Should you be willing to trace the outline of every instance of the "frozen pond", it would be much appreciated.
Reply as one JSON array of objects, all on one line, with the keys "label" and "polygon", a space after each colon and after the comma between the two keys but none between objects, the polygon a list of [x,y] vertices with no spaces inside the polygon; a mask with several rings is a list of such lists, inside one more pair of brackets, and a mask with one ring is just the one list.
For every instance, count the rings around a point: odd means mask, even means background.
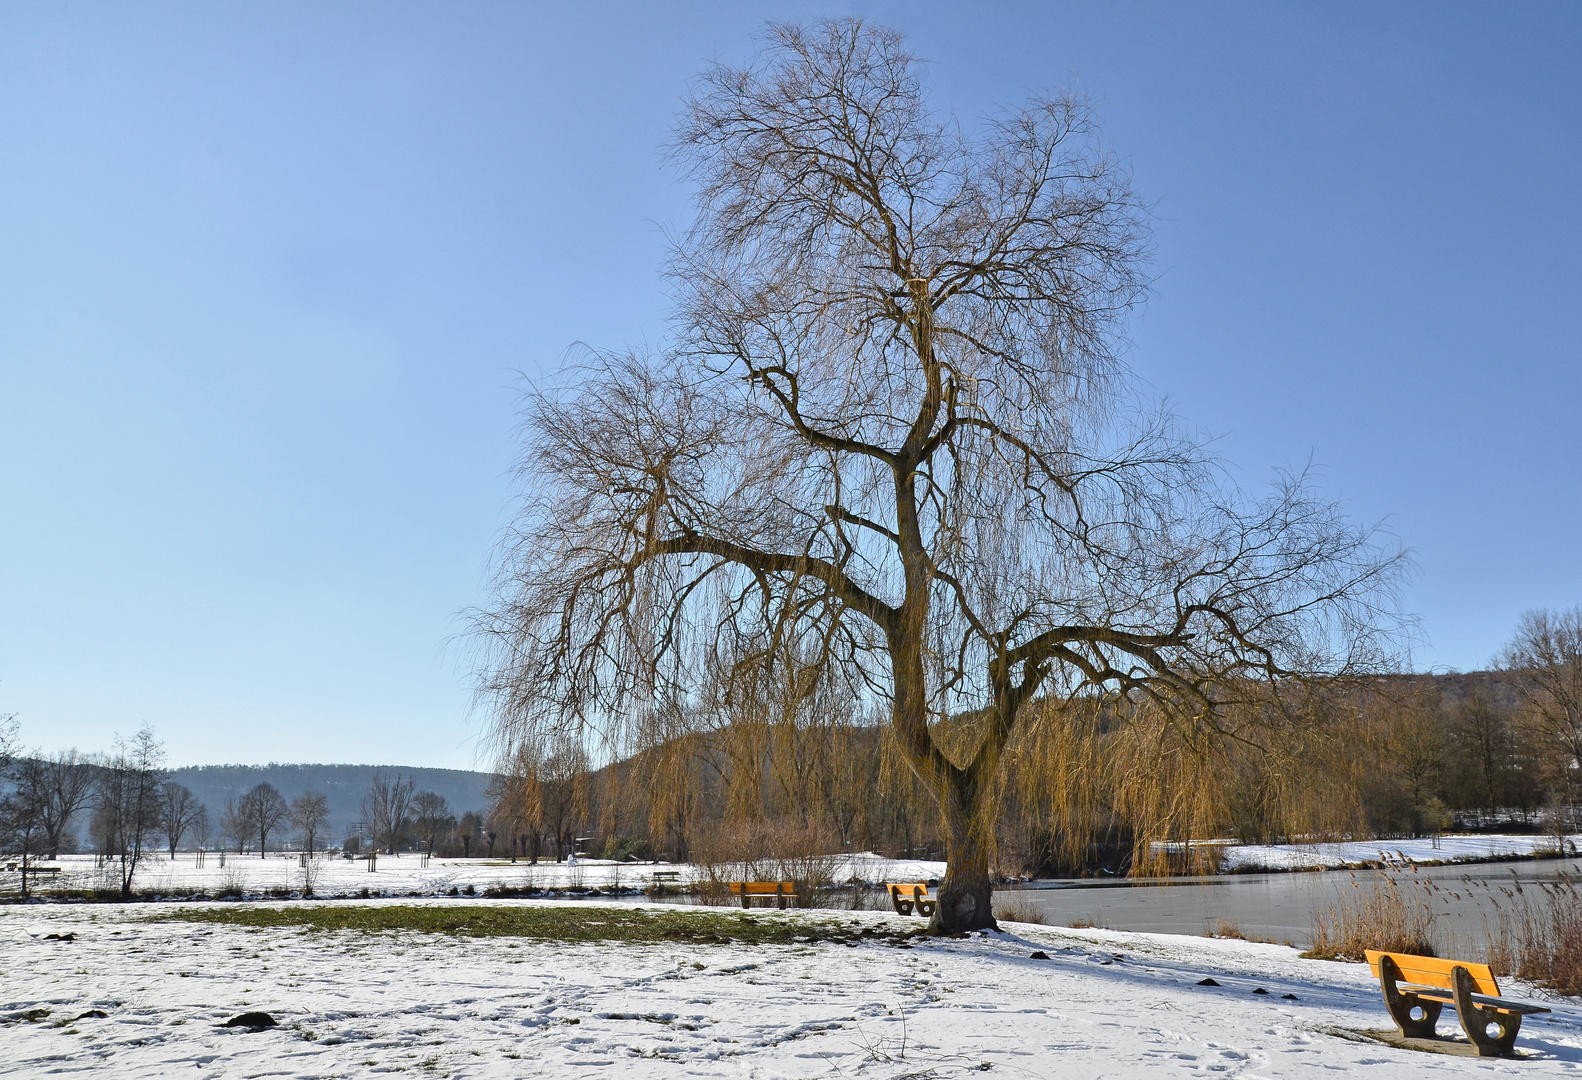
[{"label": "frozen pond", "polygon": [[1314,910],[1334,903],[1342,894],[1383,885],[1387,874],[1408,889],[1414,879],[1425,884],[1408,894],[1427,898],[1448,947],[1459,941],[1482,942],[1485,924],[1494,914],[1496,902],[1510,904],[1501,889],[1511,889],[1513,876],[1525,887],[1582,875],[1582,859],[1552,859],[1433,867],[1394,871],[1366,870],[1233,875],[1172,880],[1036,882],[1023,889],[998,893],[1005,900],[1036,905],[1051,926],[1084,922],[1120,930],[1202,935],[1223,919],[1236,924],[1246,936],[1308,946]]}]

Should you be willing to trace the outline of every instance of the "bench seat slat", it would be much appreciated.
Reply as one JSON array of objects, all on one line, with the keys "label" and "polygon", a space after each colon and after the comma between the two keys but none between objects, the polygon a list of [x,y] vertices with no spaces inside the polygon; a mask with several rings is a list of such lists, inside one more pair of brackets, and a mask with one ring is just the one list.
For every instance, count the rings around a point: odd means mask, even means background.
[{"label": "bench seat slat", "polygon": [[[1523,1014],[1532,1014],[1552,1011],[1547,1007],[1529,1004],[1474,992],[1472,997],[1475,1004],[1496,1009],[1497,1011]],[[1401,993],[1454,1006],[1455,1002],[1453,994],[1441,988],[1404,983],[1398,983],[1397,988]]]}]

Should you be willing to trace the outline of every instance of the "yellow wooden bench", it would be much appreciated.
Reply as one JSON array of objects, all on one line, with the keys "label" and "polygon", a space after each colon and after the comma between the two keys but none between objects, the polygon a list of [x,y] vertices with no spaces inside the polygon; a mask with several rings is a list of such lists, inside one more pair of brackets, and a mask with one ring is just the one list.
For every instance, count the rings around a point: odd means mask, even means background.
[{"label": "yellow wooden bench", "polygon": [[752,898],[775,899],[779,908],[784,909],[788,898],[795,900],[795,892],[794,883],[790,881],[778,882],[730,882],[730,890],[733,895],[739,895],[742,908],[748,908]]},{"label": "yellow wooden bench", "polygon": [[[1510,1053],[1524,1015],[1552,1011],[1545,1007],[1502,998],[1493,973],[1486,964],[1372,950],[1365,951],[1370,968],[1379,979],[1386,1006],[1404,1036],[1431,1039],[1444,1004],[1454,1006],[1463,1029],[1480,1056],[1490,1057]],[[1490,1028],[1498,1028],[1498,1036],[1490,1036]]]},{"label": "yellow wooden bench", "polygon": [[930,917],[934,912],[937,900],[928,895],[928,885],[924,883],[891,883],[886,886],[893,905],[898,914],[908,915],[914,913],[924,917]]}]

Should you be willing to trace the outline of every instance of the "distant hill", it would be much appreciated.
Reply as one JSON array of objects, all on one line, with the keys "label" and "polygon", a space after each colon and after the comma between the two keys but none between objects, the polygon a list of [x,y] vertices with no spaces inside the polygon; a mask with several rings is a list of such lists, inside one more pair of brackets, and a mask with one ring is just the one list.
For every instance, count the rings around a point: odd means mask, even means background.
[{"label": "distant hill", "polygon": [[375,774],[391,777],[411,777],[416,791],[430,790],[445,797],[457,817],[469,810],[482,811],[487,804],[486,790],[494,774],[461,770],[416,767],[333,764],[272,764],[261,766],[229,765],[187,767],[170,771],[170,778],[187,786],[208,808],[212,820],[217,822],[227,800],[238,798],[258,783],[271,783],[289,802],[307,790],[322,791],[328,798],[331,828],[327,835],[337,843],[349,824],[362,818],[360,803]]}]

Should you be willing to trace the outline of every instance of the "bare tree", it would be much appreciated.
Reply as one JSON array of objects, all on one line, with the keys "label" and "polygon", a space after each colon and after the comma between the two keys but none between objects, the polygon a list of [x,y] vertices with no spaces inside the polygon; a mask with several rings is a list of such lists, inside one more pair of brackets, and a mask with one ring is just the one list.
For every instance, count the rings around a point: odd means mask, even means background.
[{"label": "bare tree", "polygon": [[433,853],[436,841],[455,826],[455,818],[445,797],[431,791],[422,791],[415,795],[413,801],[413,819],[420,838],[429,853]]},{"label": "bare tree", "polygon": [[47,842],[45,824],[48,796],[46,766],[37,755],[14,758],[0,775],[10,780],[9,789],[0,794],[0,851],[20,856],[22,900],[29,898],[29,859],[38,855]]},{"label": "bare tree", "polygon": [[20,750],[19,727],[15,713],[0,714],[0,776],[4,775],[10,767]]},{"label": "bare tree", "polygon": [[1582,765],[1582,605],[1563,612],[1536,610],[1523,613],[1512,640],[1500,656],[1500,666],[1513,675],[1522,691],[1530,728],[1561,758],[1555,771],[1562,778],[1559,783],[1567,802],[1574,802],[1574,775]]},{"label": "bare tree", "polygon": [[461,818],[456,831],[456,837],[463,849],[463,858],[470,857],[471,844],[481,833],[483,826],[481,815],[475,811],[467,811]]},{"label": "bare tree", "polygon": [[170,859],[174,860],[181,839],[192,827],[200,814],[204,812],[203,806],[186,786],[174,781],[167,781],[162,787],[159,805],[159,827],[166,837]]},{"label": "bare tree", "polygon": [[414,782],[410,777],[391,780],[376,773],[362,801],[363,816],[373,834],[373,842],[376,849],[383,843],[385,850],[394,855],[412,804]]},{"label": "bare tree", "polygon": [[240,856],[245,850],[245,844],[251,833],[251,826],[241,804],[236,799],[227,799],[219,825],[222,841],[233,841]]},{"label": "bare tree", "polygon": [[[475,623],[487,651],[479,691],[492,701],[503,752],[552,731],[600,731],[618,753],[656,707],[684,711],[709,662],[726,664],[745,683],[789,654],[886,709],[895,745],[938,802],[949,865],[931,928],[946,933],[992,925],[990,867],[1001,756],[1026,703],[1041,696],[1124,695],[1212,735],[1227,699],[1291,678],[1373,669],[1391,656],[1389,592],[1399,559],[1314,494],[1306,476],[1285,478],[1261,501],[1243,496],[1171,419],[1130,406],[1123,319],[1146,290],[1147,220],[1123,167],[1100,144],[1088,105],[1074,97],[1042,98],[969,131],[930,110],[900,34],[844,19],[811,27],[772,26],[760,57],[743,68],[718,64],[703,75],[674,132],[673,159],[696,186],[697,220],[674,244],[668,272],[678,300],[678,340],[664,353],[590,353],[569,383],[529,394],[521,468],[524,504],[500,560],[497,603]],[[974,720],[952,748],[936,737],[940,721],[957,714]]]},{"label": "bare tree", "polygon": [[238,814],[245,823],[249,835],[257,835],[260,840],[260,858],[266,858],[267,836],[289,817],[289,809],[286,802],[277,789],[265,781],[248,790],[238,804]]},{"label": "bare tree", "polygon": [[206,851],[214,828],[210,814],[205,805],[200,803],[196,814],[191,825],[191,834],[201,850]]},{"label": "bare tree", "polygon": [[316,836],[323,830],[328,819],[328,797],[322,792],[307,791],[290,803],[291,819],[294,826],[301,834],[306,851],[310,858],[313,854]]},{"label": "bare tree", "polygon": [[73,749],[56,753],[45,759],[45,782],[48,795],[45,823],[51,858],[57,858],[63,842],[71,835],[71,822],[90,803],[93,794],[96,765]]},{"label": "bare tree", "polygon": [[102,854],[118,862],[122,898],[130,897],[135,873],[159,827],[164,751],[146,724],[131,740],[117,738],[112,756],[98,771],[95,795],[95,827]]}]

